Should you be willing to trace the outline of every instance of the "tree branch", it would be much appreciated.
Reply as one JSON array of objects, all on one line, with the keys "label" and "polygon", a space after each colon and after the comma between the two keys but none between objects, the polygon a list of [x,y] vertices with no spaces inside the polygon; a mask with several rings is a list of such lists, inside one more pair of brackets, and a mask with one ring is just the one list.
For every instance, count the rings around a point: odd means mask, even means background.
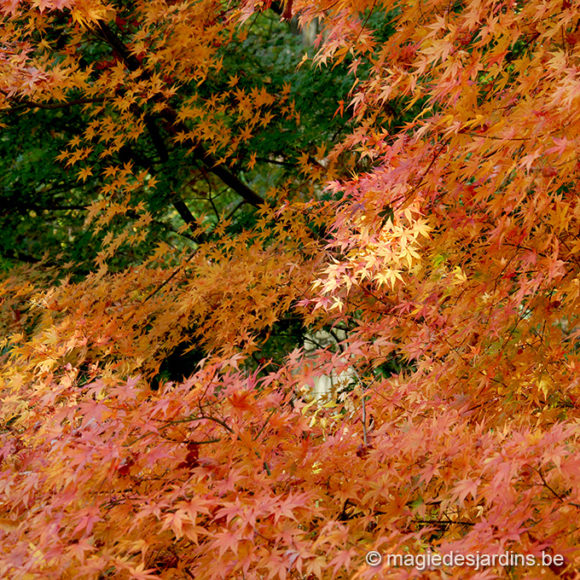
[{"label": "tree branch", "polygon": [[3,257],[21,262],[32,264],[36,264],[41,263],[42,259],[36,257],[22,252],[11,249],[7,249],[2,251]]},{"label": "tree branch", "polygon": [[[215,158],[206,151],[202,145],[198,144],[194,151],[197,157],[202,161],[209,171],[213,173],[247,202],[256,207],[262,205],[267,202],[233,173],[223,164],[217,162]],[[142,78],[148,78],[149,74],[141,65],[136,57],[132,55],[124,43],[104,22],[99,22],[94,29],[95,33],[108,43],[120,56],[129,70],[134,71],[141,69]],[[167,151],[153,117],[145,113],[144,119],[154,145],[159,154],[162,161],[167,161],[168,157]],[[182,122],[177,120],[177,114],[175,110],[168,106],[160,115],[168,122],[167,129],[173,134],[183,131],[187,133],[187,126]]]},{"label": "tree branch", "polygon": [[61,103],[42,103],[23,98],[13,100],[16,104],[8,110],[12,112],[27,109],[39,109],[54,110],[61,109],[73,106],[94,103],[102,103],[104,99],[98,98],[74,99]]}]

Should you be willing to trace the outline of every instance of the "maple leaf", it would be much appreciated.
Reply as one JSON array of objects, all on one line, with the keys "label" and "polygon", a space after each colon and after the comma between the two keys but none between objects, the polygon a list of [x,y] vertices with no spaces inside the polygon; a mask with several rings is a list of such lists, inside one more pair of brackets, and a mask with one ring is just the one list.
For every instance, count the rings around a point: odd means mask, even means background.
[{"label": "maple leaf", "polygon": [[177,539],[180,539],[183,535],[183,529],[184,521],[188,521],[188,516],[184,510],[176,510],[175,512],[167,514],[164,518],[163,523],[162,529],[166,529],[170,528],[174,533]]},{"label": "maple leaf", "polygon": [[462,506],[467,495],[471,494],[472,498],[476,500],[477,494],[476,496],[477,489],[480,484],[480,480],[471,480],[467,479],[459,482],[455,484],[453,490],[457,495],[458,500]]},{"label": "maple leaf", "polygon": [[231,550],[235,554],[237,553],[239,542],[239,538],[236,534],[232,532],[226,531],[215,535],[215,540],[219,555],[222,556],[227,550]]},{"label": "maple leaf", "polygon": [[78,175],[78,179],[82,180],[84,182],[93,174],[92,169],[91,167],[86,167],[79,171]]},{"label": "maple leaf", "polygon": [[135,567],[128,566],[127,570],[132,580],[150,580],[158,578],[158,576],[155,569],[145,569],[144,564],[139,564]]},{"label": "maple leaf", "polygon": [[85,535],[90,535],[94,525],[103,518],[98,507],[93,506],[86,508],[79,514],[80,516],[79,522],[72,532],[73,536],[79,532],[83,531]]}]

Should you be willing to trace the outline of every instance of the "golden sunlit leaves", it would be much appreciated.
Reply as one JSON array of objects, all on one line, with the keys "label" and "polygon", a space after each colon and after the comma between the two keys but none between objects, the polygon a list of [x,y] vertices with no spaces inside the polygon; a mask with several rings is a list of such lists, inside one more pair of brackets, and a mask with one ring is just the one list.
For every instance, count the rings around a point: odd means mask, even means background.
[{"label": "golden sunlit leaves", "polygon": [[[100,21],[106,21],[114,18],[115,12],[113,6],[105,2],[90,0],[75,0],[72,2],[66,2],[70,5],[73,21],[86,28],[90,28]],[[55,8],[62,8],[62,6],[55,6]]]},{"label": "golden sunlit leaves", "polygon": [[[216,91],[212,74],[225,66],[220,53],[244,20],[274,4],[253,0],[232,4],[211,0],[132,3],[115,22],[112,4],[77,1],[46,2],[3,3],[0,55],[1,107],[59,106],[69,98],[82,107],[84,125],[56,158],[82,183],[99,188],[85,223],[101,234],[98,268],[71,279],[45,273],[52,265],[14,267],[0,279],[0,577],[370,578],[382,574],[412,575],[419,571],[368,567],[364,558],[369,549],[410,555],[436,552],[538,554],[542,549],[565,557],[563,568],[541,568],[545,577],[570,577],[579,554],[578,353],[578,205],[576,181],[580,119],[575,14],[569,2],[402,2],[294,0],[285,4],[300,23],[320,26],[316,64],[346,62],[358,78],[349,98],[337,103],[336,116],[353,114],[352,131],[331,148],[320,146],[296,154],[304,202],[289,195],[290,185],[271,190],[268,203],[246,217],[251,226],[224,219],[212,231],[201,215],[181,227],[191,246],[175,245],[169,237],[139,256],[139,244],[156,223],[155,204],[175,190],[156,170],[170,155],[150,133],[188,151],[170,167],[177,182],[189,164],[203,176],[200,143],[223,164],[258,174],[263,160],[253,143],[261,128],[299,119],[289,83],[278,89],[268,76],[254,86],[242,73],[228,72]],[[203,353],[177,379],[165,370],[178,350]],[[268,340],[284,340],[291,331],[301,336],[275,361],[261,351]],[[127,53],[104,45],[105,23],[127,43]],[[334,161],[346,153],[353,173],[331,182]],[[506,574],[503,566],[460,569],[461,577]],[[128,154],[146,135],[150,164]],[[329,382],[327,400],[314,398],[310,384]],[[537,577],[539,567],[512,567],[513,576]],[[81,46],[94,47],[95,63],[84,67]],[[334,338],[306,350],[305,336]],[[58,30],[65,47],[58,51],[46,30]],[[120,216],[129,216],[131,225],[115,228]]]}]

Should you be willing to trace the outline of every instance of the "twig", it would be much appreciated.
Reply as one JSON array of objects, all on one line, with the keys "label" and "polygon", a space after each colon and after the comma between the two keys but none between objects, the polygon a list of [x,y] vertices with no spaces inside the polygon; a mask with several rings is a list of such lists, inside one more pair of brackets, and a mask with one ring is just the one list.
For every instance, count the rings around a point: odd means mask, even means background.
[{"label": "twig", "polygon": [[206,420],[212,421],[220,425],[225,428],[228,432],[233,433],[233,429],[227,425],[224,421],[215,417],[203,415],[202,416],[192,417],[187,417],[187,418],[168,421],[160,428],[163,429],[171,425]]},{"label": "twig", "polygon": [[266,419],[264,423],[256,435],[253,440],[257,441],[260,436],[269,422],[274,413],[275,413],[277,409],[273,408],[270,412]]},{"label": "twig", "polygon": [[535,469],[534,467],[534,469],[539,475],[541,479],[544,486],[545,487],[557,498],[562,502],[565,503],[569,503],[575,507],[580,507],[579,505],[573,502],[566,502],[566,501],[563,496],[557,493],[546,481],[540,469]]},{"label": "twig", "polygon": [[155,295],[164,287],[193,259],[197,252],[196,248],[190,255],[186,261],[178,266],[172,274],[143,300],[142,304],[146,303],[150,299]]}]

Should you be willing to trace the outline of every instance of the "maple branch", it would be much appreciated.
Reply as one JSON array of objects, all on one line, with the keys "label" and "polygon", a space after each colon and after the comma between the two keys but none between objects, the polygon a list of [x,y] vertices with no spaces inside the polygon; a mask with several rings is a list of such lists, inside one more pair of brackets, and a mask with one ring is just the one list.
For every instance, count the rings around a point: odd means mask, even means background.
[{"label": "maple branch", "polygon": [[215,215],[218,222],[219,222],[220,218],[220,215],[218,210],[215,204],[214,199],[211,195],[208,195],[208,200]]},{"label": "maple branch", "polygon": [[360,29],[356,37],[353,42],[354,45],[359,39],[363,31],[367,24],[375,9],[377,2],[377,0],[373,0],[373,2],[365,19],[360,25]]},{"label": "maple branch", "polygon": [[413,520],[414,523],[425,524],[434,524],[440,526],[460,525],[467,526],[473,526],[476,524],[473,522],[460,521],[448,520],[450,521],[444,520]]},{"label": "maple branch", "polygon": [[94,24],[93,32],[111,46],[120,56],[130,70],[135,71],[140,68],[140,64],[137,58],[131,54],[124,43],[109,27],[102,19]]},{"label": "maple branch", "polygon": [[[196,219],[186,204],[176,191],[172,191],[168,197],[170,202],[176,210],[184,222],[189,225],[192,230],[196,223]],[[135,164],[147,170],[152,177],[156,174],[153,168],[153,162],[136,151],[126,144],[120,151],[121,159],[126,161],[129,157]],[[162,161],[169,159],[168,153],[162,138],[152,118],[150,125],[146,124],[155,147]],[[190,235],[180,234],[197,243],[202,243],[205,239],[204,234]]]},{"label": "maple branch", "polygon": [[233,217],[238,210],[239,209],[246,203],[247,203],[245,199],[242,199],[239,203],[235,205],[233,209],[230,212],[225,218],[226,222],[227,221]]},{"label": "maple branch", "polygon": [[533,468],[539,475],[542,481],[544,487],[548,489],[551,493],[563,503],[569,503],[575,507],[580,508],[580,505],[573,502],[566,502],[565,497],[555,491],[547,482],[543,474],[540,469]]},{"label": "maple branch", "polygon": [[42,259],[13,249],[7,249],[2,251],[2,254],[7,258],[21,262],[32,264],[37,264],[43,261]]},{"label": "maple branch", "polygon": [[286,167],[290,167],[292,168],[296,167],[296,163],[267,158],[261,157],[256,157],[256,161],[259,162],[278,165]]},{"label": "maple branch", "polygon": [[[265,201],[227,169],[215,161],[199,144],[195,150],[198,155],[215,175],[252,205],[259,206]],[[104,22],[99,22],[95,27],[94,32],[108,43],[120,56],[129,70],[134,71],[141,69],[141,75],[148,79],[149,74],[141,65],[136,57],[132,55],[123,42]],[[130,109],[138,116],[142,116],[149,135],[162,163],[169,161],[169,151],[160,132],[154,117],[143,111],[134,103]],[[183,200],[173,191],[170,196],[170,201],[184,222],[191,226],[195,225],[195,218]],[[176,113],[170,108],[173,126],[177,117]],[[181,130],[184,126],[180,123],[177,127]],[[201,236],[195,236],[201,242]]]},{"label": "maple branch", "polygon": [[365,400],[366,398],[363,392],[362,403],[362,411],[363,433],[363,441],[365,448],[368,444],[367,437],[366,416],[366,409]]},{"label": "maple branch", "polygon": [[466,135],[473,137],[482,138],[501,141],[529,141],[531,138],[519,137],[521,138],[514,137],[510,138],[506,137],[500,137],[489,135],[475,133],[464,130],[459,130],[458,133]]},{"label": "maple branch", "polygon": [[[475,526],[475,523],[461,520],[436,520],[414,519],[412,523],[425,525],[446,526],[458,525],[467,526]],[[347,509],[350,507],[356,508],[357,505],[347,498],[344,503],[340,513],[338,514],[337,519],[339,521],[346,521],[365,516],[364,512],[360,511],[357,513],[347,513]],[[371,515],[387,515],[387,513],[379,510],[371,511]]]},{"label": "maple branch", "polygon": [[144,304],[155,295],[173,279],[180,271],[184,269],[186,265],[190,262],[197,253],[197,248],[190,255],[186,261],[179,265],[169,277],[152,291],[143,301],[142,304]]},{"label": "maple branch", "polygon": [[359,517],[363,514],[348,514],[346,510],[349,507],[357,507],[348,497],[344,503],[340,513],[338,514],[337,519],[339,521],[347,521],[355,517]]},{"label": "maple branch", "polygon": [[216,438],[198,441],[188,440],[177,439],[163,435],[159,435],[163,438],[162,439],[173,442],[178,443],[192,443],[196,445],[212,444],[215,443],[223,441],[221,438]]},{"label": "maple branch", "polygon": [[[162,163],[169,161],[169,154],[168,150],[155,121],[149,114],[143,113],[137,105],[133,104],[131,109],[137,117],[142,114],[149,135]],[[170,202],[176,210],[185,223],[192,227],[195,223],[195,218],[186,204],[180,196],[173,190],[169,196]],[[152,167],[148,167],[148,171],[153,175]]]},{"label": "maple branch", "polygon": [[88,206],[84,205],[56,205],[52,206],[29,203],[20,204],[16,207],[6,205],[2,202],[0,202],[0,216],[8,212],[13,213],[26,213],[31,210],[38,211],[84,211],[88,209]]},{"label": "maple branch", "polygon": [[229,432],[233,434],[234,432],[232,428],[227,425],[224,421],[213,416],[201,415],[202,416],[191,417],[187,417],[183,419],[180,419],[168,421],[161,427],[163,429],[171,425],[185,423],[194,422],[203,420],[207,420],[215,422],[223,427]]},{"label": "maple branch", "polygon": [[[242,181],[223,164],[219,162],[199,143],[194,150],[195,155],[202,161],[211,172],[219,178],[229,187],[253,206],[257,207],[266,203],[265,199],[258,194]],[[126,45],[102,20],[95,26],[94,31],[99,37],[107,42],[120,56],[129,70],[134,71],[141,69],[141,76],[147,79],[150,74],[144,69],[135,56],[131,54]],[[161,161],[167,161],[169,157],[167,150],[153,117],[145,113],[144,120],[154,145],[160,155]],[[187,126],[182,122],[177,120],[177,112],[168,105],[166,109],[160,114],[170,125],[166,128],[173,134],[182,131],[187,132]]]},{"label": "maple branch", "polygon": [[410,203],[416,192],[423,184],[424,179],[430,171],[436,161],[450,140],[449,138],[443,140],[438,149],[434,154],[430,162],[427,167],[420,176],[416,185],[408,192],[391,201],[393,202],[391,204],[393,207],[395,202],[402,201],[398,209],[401,210],[405,209]]},{"label": "maple branch", "polygon": [[200,244],[201,240],[193,235],[186,232],[182,232],[168,224],[160,220],[152,219],[150,223],[156,225],[160,227],[167,232],[171,234],[177,235],[195,243]]},{"label": "maple branch", "polygon": [[[41,103],[30,100],[30,99],[21,98],[14,101],[18,103],[18,104],[10,108],[11,111],[16,111],[24,109],[38,109],[53,110],[66,108],[72,106],[94,103],[102,103],[104,99],[100,98],[75,99],[61,103]],[[3,91],[0,91],[5,94]]]},{"label": "maple branch", "polygon": [[338,336],[334,331],[333,328],[328,328],[328,331],[335,340],[336,341],[336,345],[341,353],[343,353],[345,349],[344,348],[341,343],[341,341]]},{"label": "maple branch", "polygon": [[241,196],[247,202],[256,207],[267,203],[264,199],[243,182],[224,165],[217,162],[213,156],[206,152],[202,145],[197,145],[195,151],[206,165],[210,171],[224,182],[228,186]]},{"label": "maple branch", "polygon": [[[159,156],[160,161],[163,163],[169,161],[169,153],[167,148],[155,121],[151,116],[144,112],[143,117],[148,132],[152,142]],[[133,107],[141,112],[137,105]]]},{"label": "maple branch", "polygon": [[365,391],[365,387],[359,374],[353,366],[353,370],[358,382],[361,387],[362,395],[362,413],[363,435],[363,443],[366,448],[368,445],[367,424],[366,409],[365,398],[366,400]]},{"label": "maple branch", "polygon": [[[181,197],[177,193],[172,191],[169,197],[172,204],[177,211],[184,222],[190,226],[194,225],[196,221],[194,216],[189,209]],[[202,239],[201,235],[196,236],[196,242],[198,237],[201,244]]]},{"label": "maple branch", "polygon": [[257,441],[262,433],[269,422],[271,418],[276,411],[278,409],[274,408],[273,408],[268,415],[265,421],[253,440]]}]

